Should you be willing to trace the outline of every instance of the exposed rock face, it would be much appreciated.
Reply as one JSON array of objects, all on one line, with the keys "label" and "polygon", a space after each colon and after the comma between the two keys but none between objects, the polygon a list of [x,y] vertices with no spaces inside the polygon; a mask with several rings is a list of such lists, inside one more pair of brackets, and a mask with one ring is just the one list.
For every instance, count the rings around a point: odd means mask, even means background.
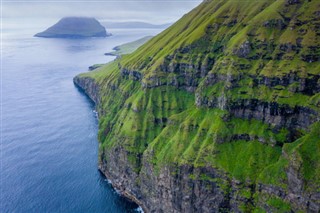
[{"label": "exposed rock face", "polygon": [[57,38],[76,38],[97,37],[104,37],[112,35],[108,33],[107,33],[105,29],[95,18],[79,17],[67,17],[63,18],[57,23],[43,32],[35,34],[36,37]]},{"label": "exposed rock face", "polygon": [[234,51],[236,55],[243,58],[247,58],[251,51],[250,42],[248,41],[246,41],[242,44],[241,44],[239,48]]},{"label": "exposed rock face", "polygon": [[[269,185],[258,184],[256,189],[259,193],[271,196],[279,197],[283,200],[290,202],[294,209],[300,209],[306,212],[313,212],[315,213],[320,211],[320,191],[308,191],[304,189],[304,182],[303,178],[300,173],[301,165],[295,161],[291,161],[287,169],[286,168],[286,173],[288,180],[287,184],[289,185],[287,191],[280,187]],[[261,199],[260,204],[262,206],[266,206],[265,199]],[[277,211],[269,207],[265,207],[271,212]],[[283,157],[287,158],[288,157],[287,153],[283,153]]]},{"label": "exposed rock face", "polygon": [[74,79],[74,83],[82,89],[90,98],[93,101],[98,105],[100,103],[99,88],[98,84],[94,81],[94,79],[88,77],[86,78],[75,77]]},{"label": "exposed rock face", "polygon": [[[320,208],[319,198],[320,192],[305,192],[303,189],[303,179],[299,173],[299,164],[292,163],[287,169],[286,173],[289,189],[285,190],[281,187],[263,184],[259,183],[255,185],[249,182],[245,183],[232,178],[220,170],[215,169],[211,167],[202,167],[196,168],[185,165],[181,166],[177,165],[167,166],[160,168],[155,168],[153,164],[149,161],[151,153],[146,153],[142,156],[137,156],[142,162],[141,170],[138,174],[129,163],[129,158],[128,151],[121,147],[117,147],[100,152],[99,163],[99,168],[104,175],[111,181],[113,186],[124,196],[139,204],[146,212],[221,212],[225,211],[240,212],[244,211],[238,207],[245,202],[248,205],[254,205],[251,197],[247,195],[240,195],[239,191],[247,191],[253,194],[259,192],[261,199],[256,205],[263,206],[269,212],[278,211],[265,203],[269,196],[276,196],[292,204],[294,209],[302,209],[309,212],[318,212]],[[91,99],[96,103],[98,108],[100,102],[99,91],[99,87],[92,78],[86,77],[76,77],[74,80],[75,84],[82,88]],[[251,141],[250,136],[246,135],[237,135],[238,139]],[[282,154],[287,158],[287,153]]]},{"label": "exposed rock face", "polygon": [[[212,168],[194,168],[189,166],[173,167],[165,167],[158,171],[147,161],[143,161],[143,168],[138,176],[126,162],[128,161],[126,150],[121,149],[110,150],[100,156],[102,160],[99,165],[99,169],[112,181],[112,185],[122,193],[122,195],[131,199],[140,205],[147,212],[218,212],[228,210],[232,210],[236,212],[240,212],[237,205],[241,201],[248,201],[248,198],[234,196],[238,188],[242,188],[241,183],[237,181],[228,180],[227,176]],[[227,194],[221,189],[221,184],[231,189]],[[202,173],[208,175],[206,178],[198,179]],[[216,182],[217,179],[222,179],[220,183]],[[194,179],[189,177],[194,175]],[[110,159],[107,162],[106,158]]]},{"label": "exposed rock face", "polygon": [[99,157],[99,168],[122,194],[138,203],[147,212],[319,212],[320,208],[320,109],[319,34],[319,1],[284,0],[238,1],[221,0],[217,1],[204,1],[199,7],[170,28],[141,47],[133,54],[124,56],[100,69],[98,75],[89,73],[75,78],[75,83],[84,89],[96,103],[100,114],[99,131],[100,150]]},{"label": "exposed rock face", "polygon": [[126,76],[132,79],[136,80],[140,80],[142,79],[142,75],[141,73],[137,71],[133,71],[125,69],[122,69],[121,72],[122,75],[125,76]]},{"label": "exposed rock face", "polygon": [[241,118],[248,119],[256,119],[261,120],[266,123],[271,124],[278,127],[285,127],[291,129],[306,129],[313,123],[320,120],[316,112],[311,109],[302,107],[295,107],[293,108],[287,105],[280,105],[275,102],[271,103],[260,101],[256,99],[245,100],[241,100],[234,102],[226,102],[226,100],[222,101],[221,97],[209,100],[205,98],[201,98],[197,95],[196,104],[199,106],[206,106],[211,108],[215,108],[228,109],[230,113],[234,116]]}]

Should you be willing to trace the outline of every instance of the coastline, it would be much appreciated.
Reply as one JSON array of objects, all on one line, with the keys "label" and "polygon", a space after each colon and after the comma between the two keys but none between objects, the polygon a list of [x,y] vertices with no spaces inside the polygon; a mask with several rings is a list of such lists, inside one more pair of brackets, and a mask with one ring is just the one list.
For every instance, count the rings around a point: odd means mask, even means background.
[{"label": "coastline", "polygon": [[[124,197],[130,201],[135,203],[141,208],[143,213],[148,213],[147,209],[144,204],[131,193],[127,190],[122,188],[121,186],[117,184],[111,179],[110,180],[110,175],[105,171],[102,169],[103,167],[99,161],[98,168],[99,172],[107,178],[110,182],[113,188],[117,190],[119,192],[120,196]],[[78,75],[73,78],[73,82],[75,86],[94,102],[96,110],[99,106],[99,102],[98,100],[100,99],[99,95],[96,97],[93,96],[93,94],[89,93],[87,89],[86,90],[86,86],[89,86],[89,84],[95,84],[94,80],[90,79],[93,81],[89,82],[84,82],[86,81],[85,79],[81,79]],[[97,109],[98,119],[99,119],[99,112]],[[94,88],[98,88],[97,84]],[[98,94],[97,90],[95,94]]]}]

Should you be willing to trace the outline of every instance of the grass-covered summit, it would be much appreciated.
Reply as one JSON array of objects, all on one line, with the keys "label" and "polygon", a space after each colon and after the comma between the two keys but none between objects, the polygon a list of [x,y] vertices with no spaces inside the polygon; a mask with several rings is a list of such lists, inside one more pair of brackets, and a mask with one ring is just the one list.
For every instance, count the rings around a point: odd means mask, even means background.
[{"label": "grass-covered summit", "polygon": [[137,201],[146,211],[167,212],[320,212],[320,40],[320,2],[316,0],[247,0],[243,1],[225,0],[205,1],[170,27],[133,52],[92,72],[79,75],[74,80],[96,102],[99,113],[100,168],[123,194]]},{"label": "grass-covered summit", "polygon": [[109,35],[106,31],[104,27],[94,18],[84,17],[65,17],[58,21],[57,23],[46,30],[44,32],[38,33],[35,35],[36,37],[57,38],[74,38],[97,37],[105,37]]}]

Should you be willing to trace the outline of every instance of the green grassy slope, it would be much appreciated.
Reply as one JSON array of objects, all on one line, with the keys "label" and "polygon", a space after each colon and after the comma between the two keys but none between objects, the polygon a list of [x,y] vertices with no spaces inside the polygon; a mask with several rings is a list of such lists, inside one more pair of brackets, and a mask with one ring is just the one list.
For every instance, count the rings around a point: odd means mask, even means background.
[{"label": "green grassy slope", "polygon": [[154,36],[146,36],[142,38],[135,41],[123,44],[115,47],[113,52],[107,53],[105,54],[107,55],[120,55],[129,54],[133,52],[139,47],[145,43],[153,37]]},{"label": "green grassy slope", "polygon": [[[302,194],[320,192],[320,138],[319,134],[320,88],[320,40],[320,5],[320,1],[259,0],[241,1],[218,0],[204,2],[169,28],[153,38],[134,52],[90,73],[85,73],[80,76],[93,78],[100,85],[102,101],[100,108],[99,138],[101,150],[107,150],[113,147],[120,146],[128,151],[130,163],[138,174],[141,168],[141,157],[159,169],[165,166],[191,165],[195,167],[211,167],[222,171],[230,177],[246,183],[270,185],[279,187],[286,192],[290,189],[288,180],[289,170],[294,172],[303,183]],[[261,192],[244,192],[244,197],[253,200],[255,207],[242,206],[244,211],[260,211],[270,207],[273,211],[306,210],[277,196],[267,196]],[[204,178],[206,176],[195,177],[191,174],[190,178]]]}]

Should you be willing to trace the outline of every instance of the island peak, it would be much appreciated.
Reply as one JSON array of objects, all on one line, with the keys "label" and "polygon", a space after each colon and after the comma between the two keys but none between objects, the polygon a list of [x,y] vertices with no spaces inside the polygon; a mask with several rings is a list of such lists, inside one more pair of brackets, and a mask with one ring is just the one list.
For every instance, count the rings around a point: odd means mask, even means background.
[{"label": "island peak", "polygon": [[42,32],[35,34],[35,37],[58,38],[77,38],[98,37],[104,37],[112,35],[108,33],[107,34],[105,27],[102,26],[95,18],[91,17],[65,17],[61,19],[57,22],[57,23],[50,27],[46,30]]}]

